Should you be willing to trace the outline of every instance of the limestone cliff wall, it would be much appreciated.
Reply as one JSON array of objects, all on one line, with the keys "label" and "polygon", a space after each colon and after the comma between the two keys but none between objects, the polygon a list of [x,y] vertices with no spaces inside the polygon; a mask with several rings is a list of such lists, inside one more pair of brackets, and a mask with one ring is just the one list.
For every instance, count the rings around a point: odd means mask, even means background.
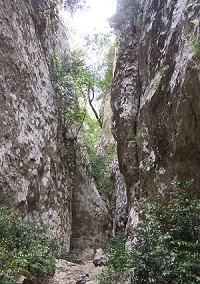
[{"label": "limestone cliff wall", "polygon": [[[72,205],[87,211],[87,223],[93,222],[91,227],[85,227],[80,232],[83,240],[86,235],[93,236],[95,240],[102,236],[107,223],[107,212],[94,185],[90,183],[87,173],[80,166],[81,156],[77,154],[78,146],[75,141],[66,140],[62,135],[56,95],[51,82],[50,73],[50,66],[52,51],[61,57],[69,52],[66,34],[56,9],[50,7],[50,1],[38,0],[0,0],[0,115],[1,119],[0,154],[0,204],[6,204],[18,209],[22,218],[27,221],[33,221],[45,225],[56,233],[61,243],[69,250],[72,231],[72,212],[76,212],[76,207],[72,210]],[[101,211],[94,213],[93,201],[98,208],[100,203]],[[82,216],[77,216],[80,225]],[[79,189],[82,196],[79,200]],[[76,213],[73,218],[76,223]],[[95,201],[90,199],[95,196]],[[79,173],[84,172],[83,177]],[[80,189],[81,185],[85,189]],[[95,219],[99,219],[98,224]]]},{"label": "limestone cliff wall", "polygon": [[94,179],[92,171],[86,159],[80,148],[76,152],[77,160],[75,180],[75,184],[73,192],[72,205],[72,221],[72,247],[77,248],[91,247],[96,248],[101,247],[105,244],[108,239],[111,230],[110,225],[110,218],[108,210],[105,205],[98,191],[98,189]]},{"label": "limestone cliff wall", "polygon": [[199,194],[200,180],[200,147],[199,140],[200,130],[199,126],[200,120],[200,98],[199,94],[200,86],[200,34],[199,17],[200,7],[198,1],[191,1],[183,0],[173,1],[145,0],[141,1],[127,0],[118,3],[118,10],[116,18],[116,28],[118,29],[120,42],[114,80],[111,97],[111,103],[113,111],[113,134],[117,142],[120,169],[125,178],[128,191],[128,201],[130,210],[134,200],[143,197],[151,199],[158,194],[167,200],[168,193],[184,189],[195,194]]},{"label": "limestone cliff wall", "polygon": [[[108,206],[110,210],[112,219],[112,228],[113,234],[120,230],[124,229],[126,225],[127,219],[127,190],[125,181],[124,177],[120,171],[116,151],[117,146],[111,131],[112,127],[112,116],[113,114],[110,102],[111,98],[110,94],[108,94],[104,106],[104,112],[103,123],[100,140],[99,151],[105,154],[106,152],[109,157],[109,162],[108,171],[107,175],[113,183],[113,190],[110,196],[109,204]],[[112,150],[110,154],[109,151],[110,147]]]},{"label": "limestone cliff wall", "polygon": [[198,193],[200,185],[200,146],[199,142],[200,126],[200,99],[199,95],[200,87],[200,34],[199,17],[200,7],[198,1],[176,1],[159,2],[151,1],[143,4],[142,23],[139,47],[139,66],[140,78],[142,85],[142,91],[137,132],[142,134],[141,143],[139,147],[139,160],[141,169],[145,157],[149,157],[149,164],[144,175],[146,181],[144,185],[151,196],[155,191],[165,195],[166,192],[177,190],[177,185],[184,187],[192,183],[186,190]]},{"label": "limestone cliff wall", "polygon": [[50,57],[53,47],[51,41],[56,45],[55,36],[50,29],[51,15],[48,9],[49,7],[45,1],[6,1],[0,1],[1,23],[0,45],[1,85],[0,110],[1,121],[0,156],[1,169],[0,182],[0,201],[18,209],[23,219],[30,221],[36,221],[45,225],[56,233],[64,244],[69,247],[71,231],[71,207],[70,203],[72,192],[74,169],[69,167],[69,156],[73,155],[73,145],[64,148],[61,134],[58,128],[59,120],[55,95],[49,75]]}]

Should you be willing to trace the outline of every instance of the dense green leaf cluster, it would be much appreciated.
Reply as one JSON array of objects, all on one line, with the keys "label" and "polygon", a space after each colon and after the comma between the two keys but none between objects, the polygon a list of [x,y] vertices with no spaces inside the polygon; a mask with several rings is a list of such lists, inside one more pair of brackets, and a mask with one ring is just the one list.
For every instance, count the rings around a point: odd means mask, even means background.
[{"label": "dense green leaf cluster", "polygon": [[98,121],[87,114],[83,125],[84,129],[84,145],[86,145],[86,149],[89,163],[92,169],[95,180],[98,185],[98,189],[102,197],[106,202],[110,202],[113,195],[114,185],[115,187],[114,180],[110,172],[109,166],[115,155],[116,157],[116,150],[114,146],[110,145],[105,149],[104,153],[98,151],[99,139],[100,127]]},{"label": "dense green leaf cluster", "polygon": [[84,99],[82,92],[84,77],[83,71],[82,71],[84,63],[81,54],[78,52],[74,52],[69,55],[64,57],[62,60],[54,53],[52,55],[52,60],[51,77],[55,92],[57,96],[58,106],[61,121],[61,125],[65,134],[68,133],[72,138],[76,138],[85,118],[86,111],[83,105],[81,106],[79,99],[80,96]]},{"label": "dense green leaf cluster", "polygon": [[[94,103],[98,100],[102,100],[103,103],[105,98],[108,91],[109,83],[99,70],[93,70],[92,66],[87,66],[84,57],[83,53],[80,51],[74,51],[69,54],[62,59],[59,59],[59,56],[54,53],[52,55],[52,60],[51,77],[54,88],[57,95],[58,102],[58,106],[60,111],[60,115],[62,122],[62,126],[65,130],[65,132],[67,127],[69,132],[71,132],[72,136],[76,137],[85,119],[86,115],[86,105],[90,106],[93,113],[100,126],[102,127],[101,107],[96,107]],[[103,73],[103,66],[102,71]]]},{"label": "dense green leaf cluster", "polygon": [[77,259],[77,252],[75,250],[69,251],[67,251],[65,247],[61,247],[60,251],[61,252],[57,254],[56,257],[56,258],[65,260],[69,262],[76,263]]},{"label": "dense green leaf cluster", "polygon": [[35,224],[25,223],[17,219],[16,214],[13,210],[5,206],[0,206],[0,283],[4,284],[15,283],[21,274],[26,277],[34,276],[40,278],[44,278],[52,276],[55,270],[55,259],[53,255],[57,247],[55,239],[55,236],[44,228]]},{"label": "dense green leaf cluster", "polygon": [[137,236],[138,241],[131,253],[132,267],[134,267],[132,274],[132,280],[138,283],[198,283],[200,279],[200,205],[199,201],[185,196],[180,196],[173,205],[164,205],[159,202],[153,204],[147,214],[143,225],[138,229]]},{"label": "dense green leaf cluster", "polygon": [[119,278],[121,272],[128,268],[128,257],[129,257],[127,252],[125,249],[125,240],[126,240],[123,233],[118,233],[111,239],[109,243],[105,249],[105,263],[107,266],[106,271],[102,273],[98,276],[98,281],[99,279],[100,283],[105,284],[111,283]]},{"label": "dense green leaf cluster", "polygon": [[[132,249],[126,252],[127,254],[125,258],[123,250],[117,258],[122,257],[125,263],[123,264],[126,271],[127,267],[131,272],[129,274],[129,283],[200,283],[200,204],[199,200],[194,199],[187,196],[180,196],[173,204],[165,205],[158,201],[153,204],[148,210],[141,212],[143,214],[145,213],[145,217],[142,224],[137,230],[136,235],[137,243]],[[111,255],[110,260],[110,264],[107,271],[104,274],[104,278],[109,276],[114,269],[116,275],[122,270],[115,265],[116,261]],[[120,244],[114,243],[112,247],[117,253]],[[108,282],[102,281],[102,283],[112,283],[112,281]]]}]

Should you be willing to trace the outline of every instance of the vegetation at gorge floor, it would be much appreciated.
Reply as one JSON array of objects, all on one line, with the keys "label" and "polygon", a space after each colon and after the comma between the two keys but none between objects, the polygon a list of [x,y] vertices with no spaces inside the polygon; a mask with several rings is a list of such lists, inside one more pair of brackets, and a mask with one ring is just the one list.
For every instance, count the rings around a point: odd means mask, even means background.
[{"label": "vegetation at gorge floor", "polygon": [[119,278],[121,274],[125,272],[130,283],[200,283],[200,204],[199,200],[186,195],[179,195],[174,202],[167,205],[158,200],[147,209],[138,207],[138,214],[143,217],[143,222],[135,233],[135,245],[130,249],[125,249],[126,239],[123,234],[116,235],[111,241],[106,250],[106,254],[107,268],[99,277],[100,282],[106,284],[112,283]]},{"label": "vegetation at gorge floor", "polygon": [[10,284],[15,283],[19,279],[20,275],[27,277],[27,279],[33,278],[47,278],[53,276],[55,269],[55,259],[54,255],[57,249],[57,242],[54,234],[48,231],[44,227],[31,223],[25,223],[18,219],[17,212],[5,206],[0,206],[0,283],[5,284]]}]

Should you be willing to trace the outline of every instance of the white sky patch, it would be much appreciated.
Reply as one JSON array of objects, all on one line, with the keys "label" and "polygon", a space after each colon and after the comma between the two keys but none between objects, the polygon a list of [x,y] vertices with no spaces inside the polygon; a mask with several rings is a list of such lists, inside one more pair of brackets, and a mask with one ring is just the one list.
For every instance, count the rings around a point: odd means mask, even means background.
[{"label": "white sky patch", "polygon": [[96,30],[100,31],[104,31],[105,29],[109,29],[108,19],[115,13],[116,9],[116,0],[88,0],[87,3],[90,8],[88,10],[82,11],[77,11],[73,17],[72,22],[74,29],[76,29],[78,34],[83,35],[90,33],[96,29]]},{"label": "white sky patch", "polygon": [[[72,49],[78,47],[83,47],[84,41],[84,37],[89,34],[91,35],[99,32],[108,33],[113,32],[108,22],[109,18],[116,13],[117,0],[86,0],[86,6],[90,8],[88,8],[81,10],[76,11],[72,17],[69,12],[62,10],[61,9],[60,14],[63,19],[65,24],[68,31],[69,42]],[[114,37],[113,40],[114,42]]]}]

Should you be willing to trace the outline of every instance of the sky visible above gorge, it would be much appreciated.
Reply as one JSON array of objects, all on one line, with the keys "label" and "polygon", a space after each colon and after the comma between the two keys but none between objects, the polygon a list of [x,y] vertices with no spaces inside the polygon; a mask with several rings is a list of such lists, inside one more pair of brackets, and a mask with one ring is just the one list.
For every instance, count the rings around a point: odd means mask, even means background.
[{"label": "sky visible above gorge", "polygon": [[73,25],[76,30],[77,30],[78,34],[82,34],[83,35],[87,33],[92,33],[95,29],[98,31],[105,31],[109,29],[108,19],[115,13],[116,9],[116,0],[88,0],[87,3],[90,8],[86,10],[81,11],[77,11],[73,18]]}]

